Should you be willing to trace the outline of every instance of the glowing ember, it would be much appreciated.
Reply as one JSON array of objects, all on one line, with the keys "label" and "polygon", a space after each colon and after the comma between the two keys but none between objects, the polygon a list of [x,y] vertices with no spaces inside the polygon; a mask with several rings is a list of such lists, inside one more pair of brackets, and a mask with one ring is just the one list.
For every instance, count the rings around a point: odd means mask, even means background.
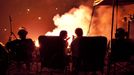
[{"label": "glowing ember", "polygon": [[41,20],[42,18],[43,17],[38,17],[38,20]]},{"label": "glowing ember", "polygon": [[26,8],[27,13],[28,15],[30,11],[29,7],[27,10]]},{"label": "glowing ember", "polygon": [[4,30],[5,31],[7,31],[6,27]]},{"label": "glowing ember", "polygon": [[55,9],[58,10],[58,8]]},{"label": "glowing ember", "polygon": [[28,13],[30,10],[31,9],[27,9]]}]

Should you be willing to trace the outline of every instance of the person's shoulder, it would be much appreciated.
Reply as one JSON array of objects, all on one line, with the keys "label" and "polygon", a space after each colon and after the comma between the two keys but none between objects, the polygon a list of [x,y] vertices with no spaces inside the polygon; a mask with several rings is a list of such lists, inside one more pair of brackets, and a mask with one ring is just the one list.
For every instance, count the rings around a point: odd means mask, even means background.
[{"label": "person's shoulder", "polygon": [[20,41],[20,39],[15,39],[11,41],[6,42],[9,43],[14,43]]},{"label": "person's shoulder", "polygon": [[15,47],[20,41],[20,39],[16,39],[6,42],[5,47]]},{"label": "person's shoulder", "polygon": [[75,38],[71,43],[71,45],[75,44],[78,40],[78,38]]},{"label": "person's shoulder", "polygon": [[72,41],[76,42],[74,41],[78,41],[82,38],[76,38]]},{"label": "person's shoulder", "polygon": [[21,41],[20,40],[20,39],[15,39],[9,42],[14,43]]},{"label": "person's shoulder", "polygon": [[32,42],[32,39],[30,38],[26,38],[26,40],[31,40]]},{"label": "person's shoulder", "polygon": [[30,42],[35,42],[30,38],[25,39]]}]

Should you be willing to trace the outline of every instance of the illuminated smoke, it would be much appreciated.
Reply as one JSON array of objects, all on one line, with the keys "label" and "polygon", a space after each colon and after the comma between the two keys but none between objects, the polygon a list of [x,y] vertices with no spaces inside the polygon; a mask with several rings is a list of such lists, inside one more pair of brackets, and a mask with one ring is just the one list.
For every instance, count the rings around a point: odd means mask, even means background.
[{"label": "illuminated smoke", "polygon": [[[85,36],[106,36],[108,40],[110,40],[111,32],[112,16],[112,7],[110,6],[99,6],[99,7],[95,9],[95,11],[91,25],[91,26],[89,30],[89,22],[90,24],[92,9],[88,6],[81,5],[79,8],[73,8],[68,12],[60,16],[59,14],[55,15],[53,19],[54,21],[55,26],[56,24],[56,28],[51,32],[46,33],[46,35],[54,35],[58,36],[61,30],[67,30],[69,38],[70,37],[72,37],[72,35],[75,35],[74,32],[77,27],[79,27],[83,29],[84,35]],[[114,32],[115,30],[115,24],[114,26]],[[119,20],[122,18],[118,18]],[[90,30],[90,31],[88,34],[88,30],[89,31]],[[119,14],[121,13],[119,12],[118,12]]]},{"label": "illuminated smoke", "polygon": [[90,31],[90,35],[93,36],[105,36],[109,39],[110,39],[111,33],[111,26],[112,20],[111,22],[112,14],[112,8],[109,6],[99,6],[101,7],[97,8],[94,15],[95,15],[93,19],[93,21],[91,25]]},{"label": "illuminated smoke", "polygon": [[56,28],[51,32],[46,33],[46,35],[59,35],[59,34],[61,30],[66,30],[68,32],[68,36],[71,37],[73,36],[71,35],[75,35],[74,32],[77,27],[79,27],[83,29],[83,34],[86,36],[88,32],[90,19],[91,18],[90,14],[91,16],[91,9],[90,9],[87,7],[83,5],[82,5],[78,8],[73,8],[68,12],[60,16],[59,14],[55,15],[53,19],[54,21],[55,26],[56,24]]}]

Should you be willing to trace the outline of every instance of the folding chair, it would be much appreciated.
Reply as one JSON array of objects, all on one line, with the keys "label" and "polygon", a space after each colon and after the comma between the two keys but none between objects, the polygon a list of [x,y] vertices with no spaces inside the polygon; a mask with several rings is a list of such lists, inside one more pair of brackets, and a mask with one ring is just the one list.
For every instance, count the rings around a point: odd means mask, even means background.
[{"label": "folding chair", "polygon": [[79,43],[80,55],[80,59],[79,72],[81,71],[85,72],[89,73],[87,72],[92,72],[96,74],[97,71],[101,71],[102,75],[103,73],[104,63],[105,53],[106,55],[107,43],[107,38],[102,36],[98,36],[94,37],[82,37]]},{"label": "folding chair", "polygon": [[66,63],[64,51],[64,44],[62,40],[57,36],[39,36],[39,41],[40,47],[39,51],[40,49],[41,62],[43,66],[43,67],[47,68],[50,74],[50,75],[54,75],[52,74],[58,72],[63,72],[64,74],[65,70],[65,66],[66,67],[65,63]]},{"label": "folding chair", "polygon": [[107,71],[108,75],[113,75],[111,74],[115,75],[119,75],[129,72],[129,68],[132,63],[130,59],[131,57],[134,53],[134,49],[132,40],[128,39],[123,39],[119,40],[115,39],[112,39],[111,44],[111,53],[109,55],[108,71],[108,73]]}]

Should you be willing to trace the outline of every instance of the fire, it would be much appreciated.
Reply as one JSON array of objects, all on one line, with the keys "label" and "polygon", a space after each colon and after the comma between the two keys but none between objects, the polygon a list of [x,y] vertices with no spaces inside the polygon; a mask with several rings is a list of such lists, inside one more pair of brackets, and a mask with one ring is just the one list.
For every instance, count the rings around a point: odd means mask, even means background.
[{"label": "fire", "polygon": [[35,40],[35,46],[38,47],[39,47],[39,43],[38,40]]},{"label": "fire", "polygon": [[91,11],[92,10],[87,7],[83,5],[82,5],[78,8],[73,8],[68,12],[64,14],[61,16],[59,14],[55,15],[53,19],[54,20],[54,24],[58,27],[56,28],[51,32],[46,33],[46,35],[54,35],[58,36],[61,30],[66,30],[68,33],[68,37],[70,37],[69,41],[68,39],[69,44],[70,44],[72,40],[72,36],[76,34],[74,32],[75,30],[75,29],[79,27],[83,29],[83,34],[86,35],[87,35],[89,28],[89,24],[91,16],[90,17]]},{"label": "fire", "polygon": [[111,14],[112,7],[110,6],[102,6],[96,9],[94,10],[96,10],[93,16],[93,20],[92,21],[91,26],[89,26],[91,18],[92,8],[88,7],[90,6],[81,5],[81,6],[78,7],[80,8],[73,8],[68,12],[67,12],[64,14],[60,16],[59,14],[55,15],[53,19],[54,23],[56,26],[56,28],[51,32],[46,33],[46,35],[52,35],[59,36],[60,31],[62,30],[66,30],[68,33],[68,37],[70,37],[69,41],[68,39],[69,46],[72,41],[72,37],[73,38],[72,36],[76,36],[74,32],[77,27],[78,29],[78,27],[83,29],[83,35],[86,36],[103,36],[107,37],[108,41],[110,39],[111,33],[111,18],[112,12]]},{"label": "fire", "polygon": [[[88,7],[90,6],[80,5],[79,8],[73,8],[69,11],[65,13],[62,15],[56,14],[53,18],[54,24],[56,27],[52,32],[48,32],[44,35],[55,36],[59,36],[60,31],[62,30],[66,30],[68,33],[68,37],[70,37],[69,41],[68,39],[69,46],[72,41],[73,37],[71,36],[75,36],[75,33],[74,32],[77,27],[78,29],[78,27],[83,29],[83,35],[86,36],[106,36],[109,41],[110,39],[111,33],[111,29],[112,13],[112,7],[110,6],[100,6],[96,8],[93,16],[92,17],[92,22],[89,30],[89,25],[91,18],[92,8]],[[119,15],[118,20],[122,21],[121,20],[121,17],[119,17],[123,14],[121,14],[121,10],[117,10],[119,11],[118,14]],[[36,40],[35,44],[39,47],[38,43]],[[122,24],[122,23],[118,21],[119,25]],[[96,0],[96,1],[100,2],[98,1],[104,1],[102,0]],[[114,26],[114,30],[115,32],[115,28]]]}]

